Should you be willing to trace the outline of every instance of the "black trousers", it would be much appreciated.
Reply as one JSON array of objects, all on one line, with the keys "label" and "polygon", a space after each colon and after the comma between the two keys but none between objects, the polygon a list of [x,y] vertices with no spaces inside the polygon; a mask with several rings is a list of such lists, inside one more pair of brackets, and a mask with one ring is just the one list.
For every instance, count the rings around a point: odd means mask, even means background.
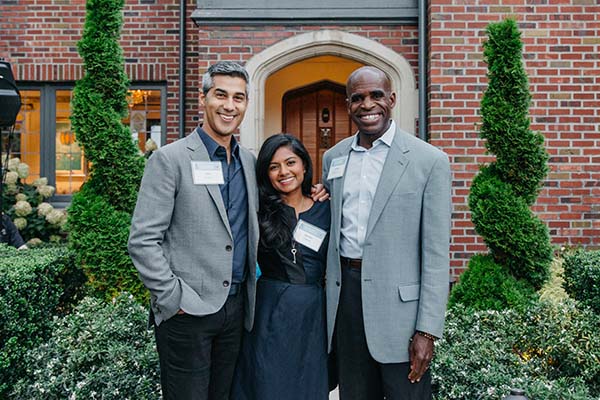
[{"label": "black trousers", "polygon": [[186,314],[174,316],[155,328],[157,347],[160,363],[163,400],[229,400],[231,385],[241,343],[244,315],[244,296],[242,292],[228,297],[223,307],[215,314],[199,317]]},{"label": "black trousers", "polygon": [[361,286],[361,270],[342,266],[342,284],[334,335],[334,349],[336,353],[340,400],[430,400],[432,396],[430,370],[427,371],[418,383],[411,383],[408,378],[410,367],[410,363],[381,364],[372,358],[368,349],[365,335],[362,309]]}]

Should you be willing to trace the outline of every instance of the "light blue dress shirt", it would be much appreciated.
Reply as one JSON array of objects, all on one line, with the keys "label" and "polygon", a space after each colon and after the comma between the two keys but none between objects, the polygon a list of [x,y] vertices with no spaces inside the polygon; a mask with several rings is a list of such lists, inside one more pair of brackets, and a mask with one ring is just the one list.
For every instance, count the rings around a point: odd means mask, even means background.
[{"label": "light blue dress shirt", "polygon": [[358,145],[358,133],[354,137],[347,163],[343,191],[341,228],[340,247],[340,255],[349,258],[362,258],[362,252],[369,217],[377,187],[389,149],[395,136],[396,128],[394,121],[391,121],[390,127],[381,137],[374,141],[370,150]]}]

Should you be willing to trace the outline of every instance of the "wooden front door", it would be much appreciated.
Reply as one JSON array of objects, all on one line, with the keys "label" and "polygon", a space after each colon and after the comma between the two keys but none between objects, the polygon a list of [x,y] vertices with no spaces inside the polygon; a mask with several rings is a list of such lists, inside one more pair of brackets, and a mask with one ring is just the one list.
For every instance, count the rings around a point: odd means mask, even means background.
[{"label": "wooden front door", "polygon": [[341,140],[356,132],[356,128],[347,113],[345,87],[330,81],[321,81],[311,85],[289,91],[283,96],[283,131],[297,136],[303,143],[307,149],[312,159],[314,172],[313,181],[317,182],[321,181],[322,162],[322,156],[325,151]]}]

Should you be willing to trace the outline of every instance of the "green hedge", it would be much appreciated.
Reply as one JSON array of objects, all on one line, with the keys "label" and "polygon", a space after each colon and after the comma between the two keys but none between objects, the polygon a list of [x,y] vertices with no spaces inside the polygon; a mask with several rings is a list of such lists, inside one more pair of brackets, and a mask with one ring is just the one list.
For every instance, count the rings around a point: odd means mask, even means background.
[{"label": "green hedge", "polygon": [[600,251],[589,251],[579,250],[572,253],[565,254],[563,266],[564,270],[564,288],[571,297],[577,300],[583,305],[592,308],[596,313],[600,313]]},{"label": "green hedge", "polygon": [[54,322],[52,336],[49,340],[30,353],[25,360],[27,374],[15,387],[11,398],[27,400],[34,399],[92,399],[117,400],[128,399],[135,400],[158,399],[160,395],[159,363],[152,331],[147,329],[148,317],[148,310],[136,302],[132,296],[122,295],[109,303],[93,297],[86,297],[76,308],[74,312]]},{"label": "green hedge", "polygon": [[468,270],[461,274],[459,283],[451,290],[448,307],[453,307],[459,304],[478,310],[501,310],[509,308],[524,309],[538,298],[533,288],[526,280],[518,280],[509,273],[505,267],[495,262],[491,255],[475,255],[469,262]]},{"label": "green hedge", "polygon": [[597,333],[600,329],[600,316],[587,309],[578,309],[573,302],[566,302],[562,304],[540,303],[525,311],[508,310],[500,311],[474,311],[463,307],[456,307],[448,312],[444,337],[436,343],[436,353],[432,365],[435,400],[462,400],[466,399],[497,400],[506,396],[511,388],[518,387],[526,390],[526,394],[530,400],[590,400],[600,398],[600,337]]},{"label": "green hedge", "polygon": [[25,354],[48,337],[53,316],[67,313],[80,293],[86,276],[75,265],[73,253],[63,246],[31,249],[18,251],[12,247],[0,244],[0,322],[0,394],[1,399],[4,395],[23,372],[22,360]]}]

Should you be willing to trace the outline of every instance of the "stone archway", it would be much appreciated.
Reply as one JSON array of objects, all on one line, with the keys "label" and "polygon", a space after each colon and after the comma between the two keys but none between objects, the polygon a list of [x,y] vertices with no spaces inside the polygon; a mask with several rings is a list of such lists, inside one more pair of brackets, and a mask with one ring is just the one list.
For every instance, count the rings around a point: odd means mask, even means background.
[{"label": "stone archway", "polygon": [[411,133],[415,131],[415,120],[418,114],[418,93],[416,89],[416,82],[412,67],[404,57],[378,42],[350,33],[332,30],[321,30],[299,35],[284,40],[273,45],[252,57],[245,66],[249,73],[251,82],[250,93],[250,100],[245,118],[240,128],[241,133],[241,143],[247,148],[256,153],[263,141],[264,123],[264,108],[265,86],[266,79],[273,73],[286,66],[307,58],[323,55],[331,55],[351,59],[380,68],[391,77],[393,89],[397,95],[397,103],[392,115],[395,120],[401,128]]}]

